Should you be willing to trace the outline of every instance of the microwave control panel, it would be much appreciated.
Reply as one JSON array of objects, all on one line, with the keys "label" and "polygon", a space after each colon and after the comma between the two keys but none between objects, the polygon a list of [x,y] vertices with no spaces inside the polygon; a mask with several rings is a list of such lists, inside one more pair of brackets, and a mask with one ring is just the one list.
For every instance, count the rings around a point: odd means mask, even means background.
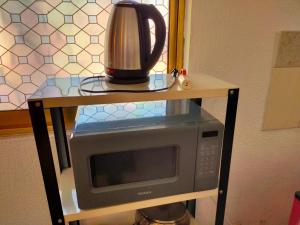
[{"label": "microwave control panel", "polygon": [[224,130],[223,126],[219,121],[215,120],[216,121],[211,121],[205,124],[205,126],[200,126],[198,134],[198,144],[197,155],[195,183],[195,191],[199,191],[204,190],[216,188],[218,184],[219,170],[221,153],[223,136],[223,130]]}]

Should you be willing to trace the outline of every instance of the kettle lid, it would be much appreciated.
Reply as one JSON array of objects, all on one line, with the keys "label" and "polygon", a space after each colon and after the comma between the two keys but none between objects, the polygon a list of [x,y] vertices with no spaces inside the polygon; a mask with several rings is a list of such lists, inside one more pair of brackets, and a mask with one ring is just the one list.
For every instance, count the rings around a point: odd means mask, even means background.
[{"label": "kettle lid", "polygon": [[137,2],[133,0],[124,0],[120,1],[114,5],[119,6],[124,6],[127,7],[125,6],[129,7],[140,4],[140,3]]}]

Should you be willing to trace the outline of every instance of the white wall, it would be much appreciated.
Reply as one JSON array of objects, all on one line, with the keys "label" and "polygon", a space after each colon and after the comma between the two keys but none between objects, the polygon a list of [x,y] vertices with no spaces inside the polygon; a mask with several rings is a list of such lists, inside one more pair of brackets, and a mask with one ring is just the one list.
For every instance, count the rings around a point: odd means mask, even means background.
[{"label": "white wall", "polygon": [[[300,30],[300,0],[229,0],[225,1],[219,0],[192,0],[192,18],[189,57],[189,72],[204,72],[234,83],[240,86],[240,93],[231,172],[226,216],[228,224],[256,225],[260,224],[275,225],[287,225],[292,198],[295,191],[300,189],[300,129],[294,129],[262,132],[261,128],[265,102],[271,71],[275,41],[275,34],[283,30]],[[213,112],[220,118],[224,118],[225,99],[205,101],[204,106]],[[206,208],[213,212],[213,201],[209,200],[199,203],[198,219],[204,221],[203,225],[214,224],[204,215],[210,215],[199,209]],[[189,5],[191,0],[186,0]]]},{"label": "white wall", "polygon": [[0,225],[50,225],[51,223],[49,211],[43,184],[41,172],[39,164],[33,136],[31,135],[24,135],[20,136],[16,136],[7,138],[0,138]]}]

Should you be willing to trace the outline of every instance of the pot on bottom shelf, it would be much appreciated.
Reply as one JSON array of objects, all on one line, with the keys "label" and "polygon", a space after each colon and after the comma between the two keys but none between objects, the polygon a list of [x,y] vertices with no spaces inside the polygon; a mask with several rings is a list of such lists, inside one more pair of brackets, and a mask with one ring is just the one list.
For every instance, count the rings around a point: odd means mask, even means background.
[{"label": "pot on bottom shelf", "polygon": [[136,211],[135,220],[135,225],[189,225],[190,223],[190,215],[186,208],[184,204],[180,202],[176,203],[175,203],[164,205],[141,209],[140,209]]}]

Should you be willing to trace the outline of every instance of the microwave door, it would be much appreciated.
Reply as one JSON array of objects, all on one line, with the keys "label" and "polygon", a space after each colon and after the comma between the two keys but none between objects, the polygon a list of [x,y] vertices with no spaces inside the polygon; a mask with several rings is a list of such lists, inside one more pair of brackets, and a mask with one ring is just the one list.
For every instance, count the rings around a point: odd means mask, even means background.
[{"label": "microwave door", "polygon": [[116,132],[77,136],[70,141],[73,167],[79,207],[83,209],[116,204],[184,193],[193,192],[194,184],[195,163],[197,143],[197,126],[181,126],[179,127],[153,127],[152,129],[138,130],[132,130],[124,132]]},{"label": "microwave door", "polygon": [[120,189],[125,188],[121,185],[132,184],[136,186],[141,185],[139,186],[147,185],[147,182],[165,179],[166,181],[169,179],[176,179],[177,175],[177,165],[179,150],[177,146],[162,146],[164,147],[151,148],[139,150],[134,150],[94,155],[90,157],[91,173],[91,177],[94,188],[102,188],[113,186]]}]

